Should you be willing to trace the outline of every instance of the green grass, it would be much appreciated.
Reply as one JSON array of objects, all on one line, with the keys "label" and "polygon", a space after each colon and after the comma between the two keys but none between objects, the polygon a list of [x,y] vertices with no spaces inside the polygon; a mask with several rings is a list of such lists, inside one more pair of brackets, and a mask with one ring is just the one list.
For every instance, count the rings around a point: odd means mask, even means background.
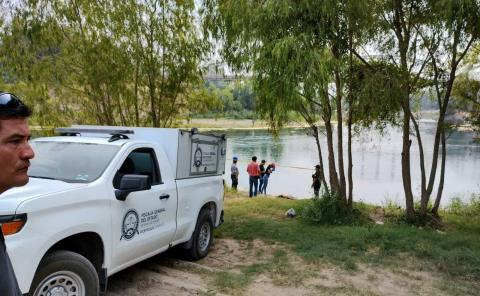
[{"label": "green grass", "polygon": [[225,292],[231,294],[242,294],[242,290],[243,290],[262,274],[266,274],[271,280],[273,284],[280,286],[297,286],[302,284],[304,280],[314,276],[314,272],[306,270],[295,268],[290,259],[287,252],[283,250],[274,250],[271,259],[257,261],[259,262],[248,265],[242,266],[237,270],[221,271],[210,273],[210,283],[214,286],[221,292]]},{"label": "green grass", "polygon": [[443,281],[439,284],[438,288],[443,291],[448,295],[457,296],[473,295],[477,295],[479,294],[478,287],[478,282],[476,285],[473,281],[473,283],[470,281]]},{"label": "green grass", "polygon": [[[242,240],[262,239],[267,242],[280,242],[290,245],[294,252],[310,262],[325,261],[354,272],[360,262],[380,266],[392,266],[403,265],[407,268],[413,268],[409,264],[418,270],[437,271],[449,277],[480,282],[480,216],[461,216],[449,213],[443,213],[446,230],[442,232],[426,228],[421,228],[402,223],[387,223],[383,226],[372,223],[364,223],[352,226],[346,225],[312,225],[297,217],[292,219],[284,216],[285,211],[290,208],[294,208],[298,214],[308,201],[266,198],[227,198],[225,205],[225,223],[217,230],[216,235],[220,237],[229,237]],[[363,205],[361,211],[368,211],[374,207]],[[253,266],[252,270],[262,271],[262,266]],[[248,277],[248,270],[243,273]],[[277,269],[282,270],[280,265]]]},{"label": "green grass", "polygon": [[253,277],[247,274],[241,273],[236,273],[224,271],[214,273],[212,284],[218,288],[220,292],[238,291],[244,288],[253,281]]}]

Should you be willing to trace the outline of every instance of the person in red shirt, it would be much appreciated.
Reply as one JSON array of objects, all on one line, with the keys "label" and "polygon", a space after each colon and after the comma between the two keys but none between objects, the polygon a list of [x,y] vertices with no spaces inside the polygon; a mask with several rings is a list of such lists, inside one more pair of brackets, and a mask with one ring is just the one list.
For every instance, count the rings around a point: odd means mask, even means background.
[{"label": "person in red shirt", "polygon": [[247,172],[249,175],[249,197],[256,196],[257,196],[258,187],[258,183],[260,175],[260,171],[259,166],[256,161],[257,161],[257,157],[253,155],[252,160],[252,161],[247,167]]}]

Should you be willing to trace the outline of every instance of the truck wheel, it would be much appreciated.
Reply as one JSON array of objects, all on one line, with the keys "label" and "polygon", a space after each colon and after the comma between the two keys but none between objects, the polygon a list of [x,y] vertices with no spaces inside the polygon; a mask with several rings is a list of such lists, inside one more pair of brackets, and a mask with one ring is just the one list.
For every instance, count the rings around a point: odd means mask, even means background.
[{"label": "truck wheel", "polygon": [[45,257],[40,264],[40,266],[36,273],[30,289],[33,292],[32,296],[48,296],[52,295],[73,296],[95,296],[99,295],[99,280],[98,275],[92,263],[82,256],[76,253],[69,251],[55,251]]},{"label": "truck wheel", "polygon": [[200,213],[197,222],[195,230],[192,237],[192,243],[191,248],[187,250],[188,257],[192,260],[197,260],[205,257],[208,253],[213,240],[213,225],[210,213],[208,209],[203,209]]}]

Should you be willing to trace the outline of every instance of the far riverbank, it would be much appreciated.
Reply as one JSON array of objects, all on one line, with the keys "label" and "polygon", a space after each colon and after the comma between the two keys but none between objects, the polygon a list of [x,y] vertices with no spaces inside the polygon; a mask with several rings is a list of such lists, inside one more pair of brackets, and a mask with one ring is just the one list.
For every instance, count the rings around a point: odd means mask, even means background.
[{"label": "far riverbank", "polygon": [[[200,119],[192,119],[188,121],[184,120],[180,123],[180,128],[195,128],[213,130],[238,129],[240,130],[242,129],[246,130],[259,129],[269,129],[268,121],[263,120],[241,119],[211,118],[204,118]],[[309,126],[305,123],[290,123],[285,126],[285,128],[305,128]]]}]

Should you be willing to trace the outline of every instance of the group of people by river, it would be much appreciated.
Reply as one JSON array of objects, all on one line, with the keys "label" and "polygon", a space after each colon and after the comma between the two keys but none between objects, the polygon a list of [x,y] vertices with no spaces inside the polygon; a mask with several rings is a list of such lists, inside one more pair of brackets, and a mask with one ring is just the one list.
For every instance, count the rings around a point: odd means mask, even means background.
[{"label": "group of people by river", "polygon": [[[268,181],[273,171],[275,171],[275,163],[271,163],[267,164],[266,160],[262,160],[259,165],[257,162],[257,157],[253,156],[251,161],[247,167],[247,172],[249,176],[249,197],[257,196],[258,193],[262,193],[266,195],[266,190],[268,185]],[[232,189],[237,191],[239,172],[237,165],[238,159],[235,155],[233,158],[233,162],[231,166],[231,171]]]},{"label": "group of people by river", "polygon": [[[246,170],[249,176],[249,197],[257,196],[258,193],[262,193],[266,195],[266,191],[268,184],[270,176],[275,169],[275,164],[274,162],[267,164],[266,160],[261,160],[260,164],[257,163],[257,157],[253,156],[250,163],[248,165]],[[313,188],[315,197],[319,197],[319,193],[321,185],[320,170],[320,165],[315,165],[315,172],[312,176],[312,183],[311,188]],[[237,166],[238,157],[234,156],[231,167],[231,173],[232,189],[237,191],[238,182],[239,178],[239,170]]]}]

